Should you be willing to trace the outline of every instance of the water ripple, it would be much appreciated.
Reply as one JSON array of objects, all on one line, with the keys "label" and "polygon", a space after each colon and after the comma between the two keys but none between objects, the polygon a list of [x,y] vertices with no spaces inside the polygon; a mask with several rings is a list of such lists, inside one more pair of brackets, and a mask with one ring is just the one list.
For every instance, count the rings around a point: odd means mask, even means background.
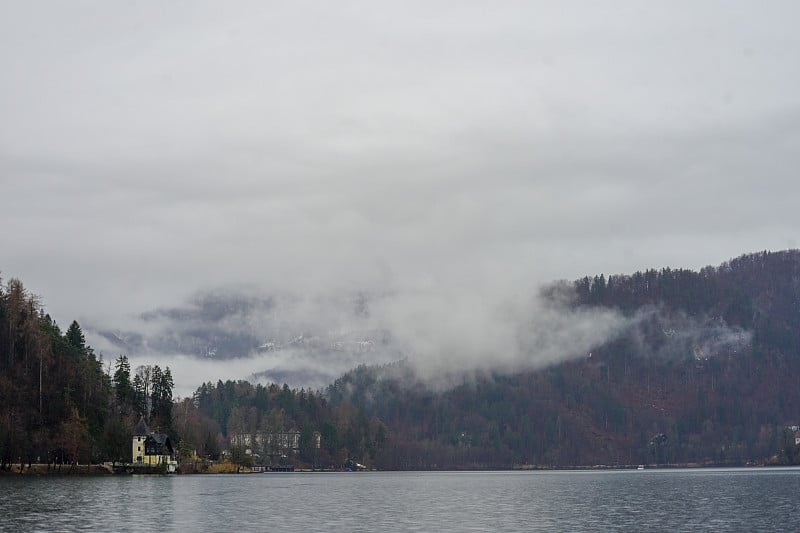
[{"label": "water ripple", "polygon": [[276,474],[151,477],[0,477],[2,493],[0,531],[100,531],[129,532],[157,529],[164,531],[255,531],[274,530],[335,531],[609,531],[784,531],[797,529],[793,515],[800,490],[800,469],[752,469],[748,470],[698,470],[570,472],[404,473]]}]

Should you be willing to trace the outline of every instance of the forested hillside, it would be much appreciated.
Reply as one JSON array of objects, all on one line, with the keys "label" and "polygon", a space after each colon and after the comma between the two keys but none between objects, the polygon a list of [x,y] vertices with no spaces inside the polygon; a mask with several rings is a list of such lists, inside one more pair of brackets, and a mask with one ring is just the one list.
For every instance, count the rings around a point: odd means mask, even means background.
[{"label": "forested hillside", "polygon": [[698,272],[682,269],[650,270],[629,275],[612,275],[606,280],[604,276],[586,277],[575,282],[578,305],[616,307],[630,314],[646,306],[658,306],[671,313],[683,313],[697,319],[744,329],[754,334],[754,346],[787,354],[797,354],[800,343],[800,250],[765,252],[741,256],[717,267],[706,267]]},{"label": "forested hillside", "polygon": [[[298,463],[323,467],[342,467],[353,455],[368,462],[385,440],[385,429],[377,419],[368,419],[363,411],[343,402],[333,407],[320,394],[309,391],[228,381],[202,385],[193,397],[174,403],[172,370],[154,365],[144,365],[132,369],[126,355],[120,355],[106,367],[86,343],[79,324],[73,321],[65,334],[43,310],[37,297],[27,292],[19,280],[13,279],[0,288],[0,467],[6,471],[13,464],[47,463],[59,471],[76,463],[127,462],[131,460],[131,437],[137,421],[142,416],[152,430],[169,435],[178,452],[185,458],[196,453],[203,459],[218,459],[229,446],[229,434],[250,434],[260,431],[286,432],[296,430],[300,432],[300,451],[292,460]],[[314,433],[320,434],[320,448],[311,445]]]},{"label": "forested hillside", "polygon": [[[278,433],[296,431],[300,433],[298,453],[287,459],[302,465],[329,468],[340,468],[351,458],[370,464],[386,442],[386,428],[376,417],[368,418],[363,410],[354,407],[347,402],[339,402],[333,407],[321,393],[305,389],[293,390],[286,385],[253,385],[245,381],[220,381],[215,385],[210,383],[201,385],[192,399],[187,399],[179,409],[176,421],[179,431],[188,441],[196,444],[201,455],[214,457],[229,446],[229,438],[233,435],[252,435],[259,432]],[[315,445],[315,434],[319,434],[319,449]],[[216,441],[217,434],[225,437]],[[258,460],[266,459],[264,452]]]},{"label": "forested hillside", "polygon": [[375,463],[382,468],[507,468],[513,465],[567,466],[572,465],[664,463],[738,464],[762,460],[780,451],[790,461],[795,451],[788,443],[785,428],[800,420],[800,252],[790,251],[741,256],[716,268],[708,267],[699,272],[665,269],[622,275],[587,277],[570,284],[561,283],[545,288],[545,294],[562,298],[568,290],[574,306],[600,306],[618,309],[630,319],[631,327],[612,342],[557,366],[513,375],[482,375],[444,392],[434,392],[415,379],[404,363],[377,368],[361,367],[343,376],[328,389],[331,402],[349,401],[382,420],[390,429],[387,444]]},{"label": "forested hillside", "polygon": [[0,292],[0,460],[5,468],[12,462],[63,462],[77,457],[83,460],[109,453],[103,435],[107,428],[111,387],[99,360],[86,344],[79,325],[74,321],[65,334],[42,310],[36,297],[27,293],[19,280],[11,280]]},{"label": "forested hillside", "polygon": [[574,354],[562,363],[515,374],[471,374],[448,390],[434,389],[418,379],[407,362],[353,369],[322,391],[228,381],[202,384],[191,398],[173,402],[171,370],[148,365],[131,369],[127,357],[121,354],[106,368],[88,345],[76,321],[64,333],[16,279],[0,286],[0,458],[5,469],[13,463],[62,463],[130,460],[130,436],[138,417],[144,417],[150,427],[169,434],[182,456],[219,457],[234,435],[285,432],[299,432],[299,450],[287,459],[300,465],[339,468],[350,460],[381,469],[499,468],[658,463],[743,464],[776,456],[776,461],[793,462],[800,456],[788,428],[800,423],[800,251],[750,254],[700,271],[661,269],[626,275],[596,276],[545,286],[542,296],[578,308],[614,309],[628,325],[611,340],[587,353]]}]

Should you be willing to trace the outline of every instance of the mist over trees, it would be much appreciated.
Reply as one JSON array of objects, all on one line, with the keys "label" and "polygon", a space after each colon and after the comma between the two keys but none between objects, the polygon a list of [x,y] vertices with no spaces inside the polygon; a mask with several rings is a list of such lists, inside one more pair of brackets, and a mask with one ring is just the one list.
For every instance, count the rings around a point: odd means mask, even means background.
[{"label": "mist over trees", "polygon": [[[13,464],[47,463],[53,465],[107,461],[130,462],[130,436],[140,416],[155,430],[169,434],[183,458],[219,459],[225,449],[242,465],[286,453],[255,442],[259,434],[297,434],[300,446],[282,459],[306,467],[340,468],[355,462],[379,469],[454,469],[686,463],[709,464],[742,464],[769,459],[786,463],[798,462],[800,453],[787,429],[800,423],[800,251],[750,254],[698,271],[665,268],[626,275],[598,275],[544,287],[544,297],[566,301],[573,308],[610,308],[626,316],[631,326],[603,345],[543,369],[501,374],[489,371],[468,375],[447,390],[431,388],[404,361],[382,366],[358,366],[321,391],[235,381],[202,383],[191,397],[174,400],[172,370],[151,364],[132,368],[125,354],[106,365],[86,343],[80,324],[72,322],[64,333],[17,279],[0,285],[0,461],[5,470]],[[230,445],[236,436],[249,447]]]},{"label": "mist over trees", "polygon": [[619,310],[631,318],[632,327],[610,342],[543,370],[503,375],[489,372],[465,378],[463,383],[445,391],[432,391],[402,363],[381,367],[360,367],[342,376],[327,391],[332,402],[348,401],[381,420],[389,430],[388,442],[375,464],[381,468],[414,469],[439,468],[506,468],[516,465],[557,466],[608,464],[675,463],[738,464],[764,459],[781,450],[785,458],[797,452],[783,445],[785,427],[798,424],[800,397],[800,252],[753,253],[698,272],[665,268],[627,275],[585,277],[572,283],[558,283],[544,289],[545,296],[562,298],[569,293],[574,307],[605,307]]},{"label": "mist over trees", "polygon": [[[343,403],[334,407],[318,392],[231,381],[203,384],[192,397],[177,401],[173,397],[174,380],[169,366],[145,365],[132,369],[127,356],[121,354],[105,368],[103,362],[86,343],[81,326],[74,320],[64,333],[44,311],[37,297],[27,292],[19,280],[13,279],[0,288],[0,467],[6,471],[14,464],[46,463],[59,471],[76,463],[130,462],[133,429],[140,418],[144,418],[151,430],[168,434],[184,457],[196,455],[205,459],[220,459],[221,453],[228,448],[230,434],[252,434],[259,431],[283,432],[296,431],[300,432],[300,446],[295,461],[322,467],[339,467],[353,456],[368,462],[382,443],[385,429],[377,419],[367,419],[362,411]],[[318,449],[316,435],[320,436]]]}]

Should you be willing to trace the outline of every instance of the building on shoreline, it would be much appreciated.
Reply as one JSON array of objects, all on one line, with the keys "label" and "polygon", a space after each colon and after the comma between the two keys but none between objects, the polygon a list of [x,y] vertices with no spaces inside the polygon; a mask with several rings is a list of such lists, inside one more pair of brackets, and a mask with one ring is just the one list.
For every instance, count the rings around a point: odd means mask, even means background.
[{"label": "building on shoreline", "polygon": [[135,429],[132,439],[132,462],[134,466],[147,466],[151,467],[163,465],[167,472],[175,472],[177,465],[175,458],[175,452],[168,435],[164,434],[151,432],[142,416]]}]

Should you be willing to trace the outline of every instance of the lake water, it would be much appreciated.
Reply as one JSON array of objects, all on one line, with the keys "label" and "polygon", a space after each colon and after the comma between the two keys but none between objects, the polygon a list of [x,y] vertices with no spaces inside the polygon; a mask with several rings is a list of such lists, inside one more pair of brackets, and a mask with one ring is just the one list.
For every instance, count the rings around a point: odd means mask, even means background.
[{"label": "lake water", "polygon": [[0,531],[236,531],[241,532],[276,531],[721,531],[800,531],[800,469],[718,469],[621,471],[416,473],[309,473],[233,475],[94,477],[0,477]]}]

